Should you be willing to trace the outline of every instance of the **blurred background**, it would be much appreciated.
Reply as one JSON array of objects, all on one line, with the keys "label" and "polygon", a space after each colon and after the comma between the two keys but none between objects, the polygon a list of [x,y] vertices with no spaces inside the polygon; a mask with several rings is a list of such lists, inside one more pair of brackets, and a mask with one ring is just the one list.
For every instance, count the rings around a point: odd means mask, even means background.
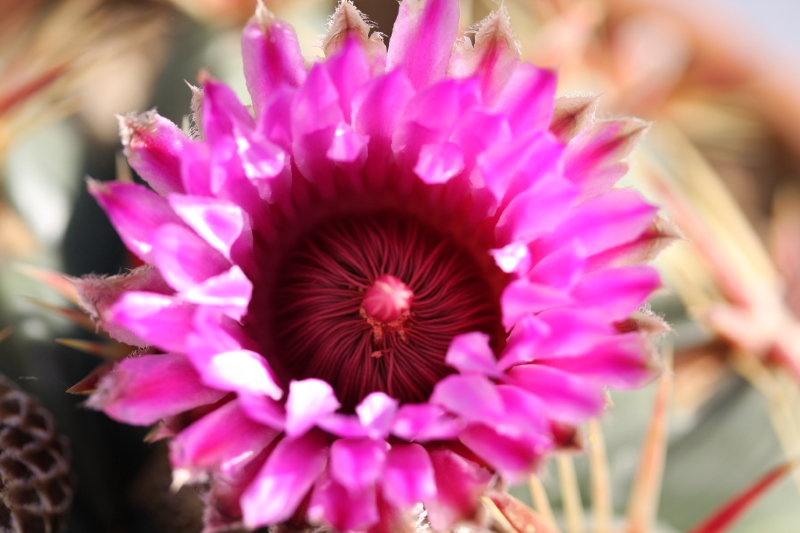
[{"label": "blurred background", "polygon": [[[633,156],[625,184],[642,190],[684,236],[657,260],[667,285],[650,304],[675,330],[659,339],[664,376],[641,391],[613,394],[613,406],[602,421],[607,460],[600,468],[587,457],[565,455],[545,466],[531,486],[541,512],[543,488],[565,532],[604,531],[608,517],[591,513],[592,499],[610,499],[614,512],[611,523],[628,514],[631,531],[684,531],[770,470],[800,456],[800,156],[800,1],[788,0],[504,0],[525,60],[560,71],[559,94],[599,94],[599,118],[637,116],[655,123]],[[180,125],[189,111],[190,91],[183,80],[193,82],[202,67],[229,83],[246,102],[239,50],[239,30],[255,9],[252,0],[0,0],[0,329],[0,371],[43,402],[71,442],[76,491],[68,532],[200,532],[199,505],[189,487],[171,494],[164,446],[144,443],[147,429],[127,427],[79,406],[83,398],[64,393],[106,358],[116,357],[115,347],[75,325],[74,314],[57,280],[30,266],[71,275],[116,274],[128,267],[130,258],[104,215],[85,190],[84,177],[108,180],[129,172],[121,156],[114,114],[153,108]],[[800,473],[782,477],[730,531],[737,533],[800,533]],[[268,0],[268,7],[296,27],[307,58],[321,55],[315,46],[335,5],[334,0]],[[396,0],[353,0],[388,37],[398,8]],[[499,6],[493,0],[461,0],[464,31]],[[598,492],[593,483],[607,469],[611,489]],[[596,445],[602,431],[590,426],[584,440]],[[529,487],[517,487],[513,494],[531,503]]]}]

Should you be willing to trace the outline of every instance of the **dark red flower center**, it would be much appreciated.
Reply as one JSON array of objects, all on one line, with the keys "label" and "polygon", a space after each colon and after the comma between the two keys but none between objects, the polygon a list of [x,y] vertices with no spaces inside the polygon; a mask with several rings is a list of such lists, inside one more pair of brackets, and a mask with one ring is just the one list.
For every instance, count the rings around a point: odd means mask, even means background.
[{"label": "dark red flower center", "polygon": [[404,402],[421,402],[427,399],[437,381],[454,370],[443,362],[453,336],[472,331],[482,331],[491,334],[496,345],[504,341],[499,303],[486,274],[470,253],[452,239],[414,219],[391,213],[377,215],[340,217],[324,221],[300,239],[281,264],[274,299],[276,348],[282,365],[293,379],[320,378],[330,383],[346,409],[351,409],[370,392],[382,391]]}]

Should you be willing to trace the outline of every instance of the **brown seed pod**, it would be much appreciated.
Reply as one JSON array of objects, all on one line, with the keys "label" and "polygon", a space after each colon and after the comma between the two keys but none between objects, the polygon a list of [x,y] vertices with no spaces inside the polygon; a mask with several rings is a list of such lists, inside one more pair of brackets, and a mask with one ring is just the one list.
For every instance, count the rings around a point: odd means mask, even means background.
[{"label": "brown seed pod", "polygon": [[0,533],[59,533],[65,529],[67,514],[73,498],[73,490],[70,472],[68,444],[66,438],[57,433],[52,416],[31,397],[4,376],[0,376]]}]

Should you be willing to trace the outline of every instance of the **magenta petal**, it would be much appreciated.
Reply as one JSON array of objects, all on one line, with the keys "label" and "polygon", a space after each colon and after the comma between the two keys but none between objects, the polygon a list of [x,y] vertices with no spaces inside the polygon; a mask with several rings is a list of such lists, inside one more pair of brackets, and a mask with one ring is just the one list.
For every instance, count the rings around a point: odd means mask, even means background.
[{"label": "magenta petal", "polygon": [[586,266],[586,257],[582,246],[577,242],[572,246],[567,246],[542,259],[532,268],[528,276],[531,281],[561,289],[572,289],[582,276]]},{"label": "magenta petal", "polygon": [[535,132],[519,136],[509,142],[496,144],[478,157],[478,165],[487,188],[491,191],[499,203],[508,196],[515,196],[543,178],[557,175],[563,147],[551,134]]},{"label": "magenta petal", "polygon": [[328,447],[317,434],[310,433],[295,439],[284,438],[270,455],[260,472],[244,492],[240,500],[245,526],[251,529],[255,529],[261,526],[279,523],[290,518],[325,468],[328,452]]},{"label": "magenta petal", "polygon": [[[362,438],[371,438],[371,430],[365,427],[356,415],[349,415],[337,413],[333,413],[317,421],[317,426],[331,434],[343,438],[361,439]],[[382,438],[380,434],[375,438]],[[374,430],[372,434],[375,435]]]},{"label": "magenta petal", "polygon": [[555,72],[538,68],[528,62],[518,65],[504,87],[493,108],[508,117],[512,130],[515,134],[520,134],[530,131],[540,131],[548,129],[553,111],[554,96],[557,83]]},{"label": "magenta petal", "polygon": [[499,377],[500,373],[497,368],[495,356],[489,344],[490,336],[481,332],[471,332],[456,336],[452,339],[446,355],[445,362],[463,373],[475,372],[492,377]]},{"label": "magenta petal", "polygon": [[229,391],[239,391],[251,394],[261,394],[276,400],[283,396],[283,391],[269,366],[261,355],[249,350],[233,350],[217,353],[207,358],[199,368],[204,382],[213,387]]},{"label": "magenta petal", "polygon": [[158,228],[151,238],[153,261],[167,282],[176,290],[183,291],[191,288],[225,271],[231,264],[216,250],[184,225],[172,224],[165,224]]},{"label": "magenta petal", "polygon": [[529,314],[522,317],[515,325],[509,336],[506,347],[497,366],[504,371],[515,365],[536,360],[540,346],[552,333],[551,326],[535,316]]},{"label": "magenta petal", "polygon": [[656,270],[648,266],[632,266],[598,271],[586,275],[573,292],[577,300],[584,306],[598,308],[612,320],[622,320],[635,311],[653,291],[661,286],[660,278]]},{"label": "magenta petal", "polygon": [[546,311],[538,315],[538,319],[548,327],[549,335],[539,344],[540,355],[574,355],[592,349],[594,345],[614,332],[610,319],[601,312],[576,308],[560,308]]},{"label": "magenta petal", "polygon": [[572,424],[577,424],[600,412],[605,404],[605,398],[601,386],[569,373],[554,368],[536,364],[528,364],[514,367],[508,371],[510,382],[526,390],[542,399],[548,405],[548,415],[556,420]]},{"label": "magenta petal", "polygon": [[88,189],[105,211],[128,249],[144,261],[152,264],[152,239],[155,232],[162,225],[172,223],[182,224],[178,216],[174,213],[165,199],[143,186],[131,183],[117,182],[100,182],[88,179]]},{"label": "magenta petal", "polygon": [[345,123],[340,123],[336,129],[330,146],[325,155],[333,161],[340,162],[354,162],[361,158],[364,154],[369,141],[368,136],[355,132],[349,124]]},{"label": "magenta petal", "polygon": [[425,403],[423,404],[405,404],[400,407],[394,418],[392,429],[393,434],[405,440],[423,442],[433,440],[447,440],[457,437],[464,425],[462,421],[448,414],[440,406]]},{"label": "magenta petal", "polygon": [[365,397],[355,408],[359,420],[363,427],[367,429],[371,438],[376,439],[383,438],[387,436],[390,430],[394,416],[398,407],[398,401],[382,392],[372,392]]},{"label": "magenta petal", "polygon": [[565,152],[565,177],[581,187],[584,197],[591,197],[608,191],[627,171],[627,166],[618,161],[628,155],[647,129],[648,124],[636,118],[610,121],[599,121],[577,135],[569,144]]},{"label": "magenta petal", "polygon": [[539,398],[521,388],[511,385],[498,385],[497,390],[503,400],[504,408],[504,415],[493,427],[499,434],[514,438],[524,438],[528,436],[543,436],[549,431],[548,406]]},{"label": "magenta petal", "polygon": [[574,207],[569,219],[563,223],[553,236],[547,239],[554,248],[574,239],[579,239],[587,254],[592,255],[631,241],[643,233],[655,219],[657,208],[645,202],[639,193],[628,189],[615,189],[605,194],[586,201]]},{"label": "magenta petal", "polygon": [[127,291],[142,291],[163,294],[171,294],[175,292],[165,283],[158,270],[149,265],[144,265],[126,274],[106,277],[90,276],[69,279],[74,285],[79,298],[81,306],[100,327],[116,340],[132,346],[144,347],[148,343],[127,329],[108,321],[110,307]]},{"label": "magenta petal", "polygon": [[481,375],[454,375],[446,377],[437,383],[430,399],[431,403],[437,404],[469,421],[480,422],[491,424],[501,417],[503,412],[503,404],[494,383]]},{"label": "magenta petal", "polygon": [[465,167],[469,172],[473,168],[479,155],[491,146],[505,144],[512,139],[511,130],[506,117],[501,114],[490,113],[478,107],[466,111],[459,119],[454,128],[450,140],[460,146],[464,154]]},{"label": "magenta petal", "polygon": [[357,37],[352,37],[345,40],[343,47],[340,51],[324,63],[339,95],[339,101],[345,122],[350,124],[352,113],[352,100],[357,90],[370,79],[370,68],[365,51]]},{"label": "magenta petal", "polygon": [[[256,422],[245,416],[241,409],[238,401],[234,400],[204,416],[179,433],[170,443],[170,457],[173,468],[184,472],[192,479],[197,479],[204,474],[220,471],[225,475],[240,467],[245,463],[252,460],[278,436],[279,431]],[[175,476],[182,477],[183,473]]]},{"label": "magenta petal", "polygon": [[379,520],[376,495],[374,485],[356,490],[349,489],[328,476],[323,476],[315,486],[307,512],[309,519],[317,523],[329,524],[339,531],[365,531]]},{"label": "magenta petal", "polygon": [[181,173],[183,185],[187,195],[207,197],[213,195],[211,188],[211,171],[210,164],[211,152],[207,144],[200,142],[192,142],[186,144],[181,155]]},{"label": "magenta petal", "polygon": [[526,243],[522,242],[512,242],[502,248],[490,250],[489,252],[493,257],[496,263],[500,269],[507,273],[525,274],[530,270],[531,264],[531,259],[530,252]]},{"label": "magenta petal", "polygon": [[242,411],[250,418],[263,424],[276,429],[282,430],[285,424],[285,410],[282,404],[266,396],[259,394],[251,394],[239,391],[238,400]]},{"label": "magenta petal", "polygon": [[291,381],[289,388],[289,393],[286,405],[287,416],[286,425],[286,433],[291,437],[299,436],[305,433],[315,425],[317,421],[335,412],[341,405],[338,401],[332,388],[327,382],[315,378],[298,381]]},{"label": "magenta petal", "polygon": [[169,195],[169,203],[178,216],[196,232],[204,240],[229,260],[241,260],[240,255],[247,250],[234,250],[235,245],[241,237],[243,247],[251,247],[249,229],[249,224],[244,213],[240,207],[233,203],[216,199],[182,195]]},{"label": "magenta petal", "polygon": [[354,97],[352,112],[352,124],[355,131],[369,136],[367,170],[371,176],[382,179],[389,166],[393,133],[407,103],[414,93],[413,88],[404,73],[398,70],[372,80],[366,84]]},{"label": "magenta petal", "polygon": [[542,284],[532,282],[527,279],[523,278],[514,281],[507,285],[502,294],[501,301],[503,312],[503,323],[507,330],[514,326],[523,316],[551,308],[570,304],[573,300],[567,292]]},{"label": "magenta petal", "polygon": [[233,132],[236,139],[237,152],[245,174],[261,191],[261,197],[268,201],[273,201],[271,181],[284,171],[288,158],[286,152],[280,147],[270,141],[259,131],[250,132],[236,127]]},{"label": "magenta petal", "polygon": [[415,174],[421,178],[424,183],[431,184],[438,184],[445,183],[462,172],[464,168],[464,158],[461,150],[458,145],[450,142],[424,144],[420,151],[419,158],[414,169]]},{"label": "magenta petal", "polygon": [[247,313],[252,294],[253,286],[251,282],[238,266],[233,266],[227,271],[206,280],[201,284],[192,287],[182,293],[181,297],[187,301],[204,305],[214,306],[222,310],[225,314],[238,321]]},{"label": "magenta petal", "polygon": [[406,0],[401,3],[399,13],[394,26],[387,54],[387,71],[402,68],[406,73],[414,86],[419,89],[429,85],[445,76],[453,44],[458,33],[459,7],[457,0]]},{"label": "magenta petal", "polygon": [[332,478],[352,492],[359,491],[373,486],[382,474],[388,448],[388,444],[384,440],[361,439],[357,440],[351,439],[339,439],[332,444],[329,469]]},{"label": "magenta petal", "polygon": [[383,494],[387,501],[402,509],[406,509],[435,495],[436,489],[432,464],[427,451],[420,444],[393,444],[386,457],[386,463],[381,480],[383,488]]},{"label": "magenta petal", "polygon": [[256,116],[260,116],[272,94],[282,86],[300,87],[306,76],[305,64],[294,29],[287,23],[278,19],[263,6],[259,6],[254,17],[247,23],[242,36],[242,51],[244,62],[244,71],[247,87],[252,99]]},{"label": "magenta petal", "polygon": [[88,407],[101,410],[116,420],[135,425],[150,425],[165,417],[179,414],[199,406],[211,404],[221,399],[227,393],[206,387],[200,383],[199,376],[185,356],[177,354],[160,354],[126,358],[117,364],[115,368],[100,381],[97,390],[86,403]]},{"label": "magenta petal", "polygon": [[461,521],[473,518],[479,506],[479,499],[492,478],[492,473],[486,468],[446,448],[430,450],[430,457],[434,471],[436,487],[436,494],[425,500],[425,507],[428,513],[428,517],[435,531],[450,531]]},{"label": "magenta petal", "polygon": [[152,110],[139,115],[129,114],[119,117],[120,133],[125,154],[131,167],[159,194],[164,195],[175,192],[183,192],[180,169],[180,153],[189,139],[179,127]]},{"label": "magenta petal", "polygon": [[237,130],[246,131],[252,131],[255,127],[255,123],[247,110],[230,87],[218,81],[209,78],[204,81],[203,87],[204,95],[202,109],[202,118],[203,132],[207,140],[213,144],[228,136],[234,136]]},{"label": "magenta petal", "polygon": [[326,68],[321,64],[317,64],[310,71],[306,82],[297,95],[292,113],[292,149],[297,167],[307,180],[317,183],[325,183],[332,178],[333,167],[326,154],[332,143],[337,126],[343,121],[338,92]]},{"label": "magenta petal", "polygon": [[373,75],[382,74],[385,70],[387,49],[383,41],[383,36],[375,30],[370,36],[371,26],[365,16],[350,2],[340,2],[330,20],[327,33],[322,42],[322,50],[327,58],[333,57],[352,41],[362,48],[368,59],[370,70]]},{"label": "magenta petal", "polygon": [[548,179],[542,179],[526,191],[513,198],[503,212],[497,223],[496,234],[500,242],[517,241],[529,242],[541,236],[552,232],[558,224],[568,217],[570,209],[577,196],[577,190],[575,186],[563,179],[552,177]]},{"label": "magenta petal", "polygon": [[551,448],[551,444],[545,436],[532,437],[516,439],[500,434],[487,425],[481,424],[467,428],[460,437],[461,442],[495,469],[505,478],[512,483],[521,481],[536,465],[540,457]]},{"label": "magenta petal", "polygon": [[143,339],[166,351],[185,352],[186,337],[192,328],[192,321],[196,306],[168,296],[154,293],[131,291],[126,293],[110,308],[108,320],[124,327]]},{"label": "magenta petal", "polygon": [[641,386],[653,377],[653,372],[649,365],[648,358],[650,347],[645,337],[637,332],[620,335],[615,335],[609,340],[593,347],[591,351],[585,355],[547,359],[539,359],[539,363],[592,380],[603,385],[621,389],[633,389]]},{"label": "magenta petal", "polygon": [[469,39],[465,38],[457,42],[449,67],[449,74],[459,77],[477,75],[480,80],[484,101],[490,104],[494,102],[520,62],[520,54],[511,28],[507,10],[501,5],[500,9],[481,21],[475,35],[474,47]]}]

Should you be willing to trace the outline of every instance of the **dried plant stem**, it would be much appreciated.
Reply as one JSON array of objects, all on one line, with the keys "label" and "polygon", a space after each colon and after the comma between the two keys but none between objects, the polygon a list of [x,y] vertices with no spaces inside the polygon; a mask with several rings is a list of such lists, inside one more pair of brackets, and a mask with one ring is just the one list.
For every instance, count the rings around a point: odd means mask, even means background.
[{"label": "dried plant stem", "polygon": [[666,350],[664,361],[664,369],[659,379],[650,424],[646,433],[638,470],[630,498],[627,516],[628,520],[628,533],[649,533],[652,529],[655,521],[660,495],[667,444],[669,402],[673,385],[672,364],[672,355],[671,350]]},{"label": "dried plant stem", "polygon": [[[731,366],[751,384],[765,399],[769,416],[779,442],[788,460],[796,460],[800,455],[800,405],[793,400],[791,389],[797,390],[795,384],[783,373],[772,371],[759,360],[752,355],[738,352],[731,358]],[[800,469],[795,468],[792,472],[793,478],[799,494],[800,492]]]},{"label": "dried plant stem", "polygon": [[602,430],[598,419],[591,419],[588,424],[589,456],[591,471],[592,503],[595,523],[594,528],[594,533],[611,533],[611,522],[613,514],[613,506],[609,468]]},{"label": "dried plant stem", "polygon": [[584,533],[584,523],[583,510],[577,478],[572,457],[565,454],[557,454],[556,459],[557,464],[567,533]]},{"label": "dried plant stem", "polygon": [[548,497],[539,477],[535,475],[531,475],[529,479],[529,486],[533,504],[535,509],[541,516],[551,530],[555,533],[560,533]]}]

